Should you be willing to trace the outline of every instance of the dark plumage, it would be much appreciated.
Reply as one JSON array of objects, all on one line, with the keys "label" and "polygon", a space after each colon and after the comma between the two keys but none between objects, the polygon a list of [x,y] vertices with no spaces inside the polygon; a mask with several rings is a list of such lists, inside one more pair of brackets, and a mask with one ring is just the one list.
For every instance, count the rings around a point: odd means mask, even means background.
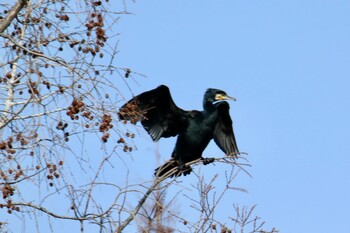
[{"label": "dark plumage", "polygon": [[222,151],[228,155],[236,156],[239,152],[236,142],[232,126],[232,121],[229,114],[229,104],[225,100],[236,100],[228,96],[224,91],[210,88],[205,92],[203,102],[203,111],[192,110],[188,111],[178,108],[172,99],[168,86],[162,85],[154,89],[140,94],[129,101],[121,107],[119,114],[120,120],[128,120],[134,123],[141,121],[142,125],[150,135],[154,141],[158,141],[162,137],[169,137],[178,135],[176,145],[172,154],[172,158],[163,165],[156,169],[155,176],[162,176],[168,173],[172,168],[177,167],[178,169],[175,175],[186,175],[190,173],[192,169],[184,164],[202,157],[204,165],[214,161],[214,158],[203,158],[202,154],[212,138]]}]

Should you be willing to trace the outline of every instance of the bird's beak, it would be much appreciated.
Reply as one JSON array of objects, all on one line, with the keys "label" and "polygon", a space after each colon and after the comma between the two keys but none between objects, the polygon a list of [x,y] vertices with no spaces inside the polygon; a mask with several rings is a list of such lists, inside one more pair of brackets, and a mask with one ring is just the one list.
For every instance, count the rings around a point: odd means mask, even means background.
[{"label": "bird's beak", "polygon": [[215,96],[215,100],[219,101],[222,100],[231,100],[236,101],[236,98],[226,95],[218,94]]},{"label": "bird's beak", "polygon": [[230,96],[226,96],[226,100],[231,100],[236,101],[236,98]]}]

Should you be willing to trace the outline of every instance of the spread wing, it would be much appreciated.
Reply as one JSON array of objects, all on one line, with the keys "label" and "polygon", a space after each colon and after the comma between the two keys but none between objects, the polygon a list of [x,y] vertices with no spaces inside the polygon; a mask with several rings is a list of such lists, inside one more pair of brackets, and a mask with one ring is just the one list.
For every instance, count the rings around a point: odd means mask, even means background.
[{"label": "spread wing", "polygon": [[230,118],[229,111],[229,104],[226,102],[220,102],[216,104],[216,105],[218,112],[218,120],[214,130],[214,140],[218,146],[226,155],[230,155],[237,156],[239,153],[235,137],[233,130],[231,116]]},{"label": "spread wing", "polygon": [[158,141],[162,137],[167,137],[176,136],[179,132],[184,124],[184,119],[187,112],[177,107],[172,99],[168,86],[162,85],[154,89],[140,94],[129,101],[120,108],[119,117],[122,120],[127,120],[134,124],[138,121],[141,121],[142,125],[150,135],[154,141]]}]

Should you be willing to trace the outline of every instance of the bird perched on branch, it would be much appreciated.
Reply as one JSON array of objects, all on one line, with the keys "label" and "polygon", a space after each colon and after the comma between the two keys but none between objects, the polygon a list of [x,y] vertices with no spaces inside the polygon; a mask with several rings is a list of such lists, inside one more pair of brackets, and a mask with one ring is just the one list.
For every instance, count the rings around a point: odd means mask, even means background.
[{"label": "bird perched on branch", "polygon": [[176,168],[176,172],[171,174],[177,176],[190,174],[193,169],[185,164],[198,159],[202,159],[204,165],[214,162],[214,158],[203,158],[202,153],[212,139],[225,154],[236,157],[239,152],[233,131],[232,122],[229,112],[229,105],[225,100],[235,100],[235,98],[229,96],[222,90],[210,88],[205,92],[203,102],[203,111],[191,110],[193,111],[186,111],[176,106],[172,98],[168,86],[162,85],[154,89],[142,93],[134,97],[120,108],[119,117],[122,120],[129,121],[135,124],[139,121],[155,142],[162,137],[166,138],[178,135],[176,144],[170,160],[155,170],[155,175],[159,177],[167,176],[172,169]]}]

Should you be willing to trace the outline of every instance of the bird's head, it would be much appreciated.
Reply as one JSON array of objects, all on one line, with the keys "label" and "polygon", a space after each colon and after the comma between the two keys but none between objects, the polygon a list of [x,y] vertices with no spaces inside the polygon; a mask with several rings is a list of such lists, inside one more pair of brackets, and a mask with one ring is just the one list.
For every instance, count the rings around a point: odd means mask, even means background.
[{"label": "bird's head", "polygon": [[212,102],[220,101],[225,100],[231,100],[235,101],[237,100],[233,97],[228,96],[224,91],[218,89],[210,88],[205,92],[204,99],[205,101]]}]

